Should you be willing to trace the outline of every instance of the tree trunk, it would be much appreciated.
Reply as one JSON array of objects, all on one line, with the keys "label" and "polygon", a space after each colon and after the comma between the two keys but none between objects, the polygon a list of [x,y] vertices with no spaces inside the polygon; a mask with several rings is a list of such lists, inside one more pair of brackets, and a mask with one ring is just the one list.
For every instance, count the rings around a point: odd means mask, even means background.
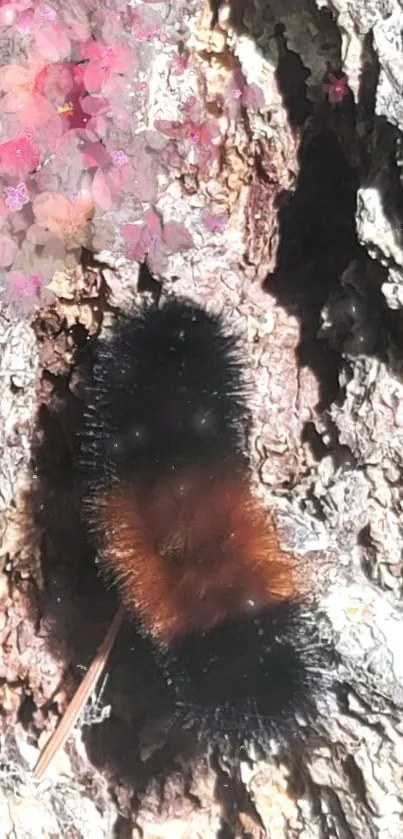
[{"label": "tree trunk", "polygon": [[[402,5],[398,1],[358,0],[352,5],[339,0],[231,0],[231,6],[211,0],[211,8],[180,0],[164,9],[167,41],[155,39],[142,56],[147,87],[138,120],[151,130],[156,119],[181,120],[178,105],[194,94],[202,105],[203,120],[220,120],[220,158],[205,169],[184,158],[180,168],[169,164],[167,140],[154,150],[166,160],[156,204],[164,220],[184,223],[194,239],[191,249],[171,252],[159,272],[125,258],[121,237],[94,253],[82,251],[80,263],[55,279],[56,306],[24,321],[3,307],[0,323],[2,424],[0,428],[2,538],[0,700],[3,718],[0,807],[2,835],[84,837],[237,837],[401,839],[402,707],[403,657],[401,650],[401,483],[403,448],[403,273],[401,168],[403,117]],[[304,558],[341,660],[337,686],[319,699],[319,720],[303,748],[242,760],[235,766],[201,759],[181,772],[178,747],[171,744],[165,718],[155,713],[147,650],[128,625],[122,632],[110,660],[103,692],[91,702],[44,781],[35,782],[31,771],[41,747],[58,721],[108,627],[117,597],[102,584],[81,528],[76,435],[82,420],[80,373],[91,363],[93,342],[118,309],[128,307],[135,296],[160,293],[183,294],[227,314],[244,337],[255,384],[253,454],[259,491],[276,510],[284,543]],[[172,56],[182,41],[191,56],[183,72],[172,73]],[[14,41],[6,35],[1,48],[2,65],[16,61]],[[108,233],[128,221],[123,211],[109,211]],[[229,225],[201,216],[207,207],[212,217],[227,216]]]}]

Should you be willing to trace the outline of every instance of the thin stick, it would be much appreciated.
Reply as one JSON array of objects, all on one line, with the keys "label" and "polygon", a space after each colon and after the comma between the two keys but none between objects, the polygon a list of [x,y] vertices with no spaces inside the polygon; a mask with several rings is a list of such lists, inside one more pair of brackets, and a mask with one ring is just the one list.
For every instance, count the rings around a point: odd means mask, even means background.
[{"label": "thin stick", "polygon": [[63,747],[81,712],[87,700],[103,671],[112,648],[123,621],[124,615],[124,607],[120,606],[111,623],[104,639],[99,647],[91,664],[83,680],[80,684],[57,727],[46,744],[34,768],[34,777],[40,779],[46,771],[59,750]]}]

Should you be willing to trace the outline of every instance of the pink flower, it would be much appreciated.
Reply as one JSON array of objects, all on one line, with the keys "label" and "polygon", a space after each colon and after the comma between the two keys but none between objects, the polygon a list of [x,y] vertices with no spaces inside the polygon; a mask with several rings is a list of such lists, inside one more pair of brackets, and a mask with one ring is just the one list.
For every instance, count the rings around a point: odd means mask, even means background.
[{"label": "pink flower", "polygon": [[[103,96],[95,94],[81,99],[81,107],[85,113],[89,118],[86,125],[87,129],[97,134],[100,138],[104,138],[113,125],[124,132],[130,127],[135,128],[135,116],[128,107],[122,107],[125,103],[121,96],[111,94],[108,99]],[[132,108],[135,103],[131,100]]]},{"label": "pink flower", "polygon": [[18,14],[18,6],[14,4],[8,3],[0,7],[0,28],[4,27],[8,27],[14,24],[17,18]]},{"label": "pink flower", "polygon": [[84,129],[79,128],[66,131],[54,145],[52,153],[48,155],[39,171],[35,173],[35,185],[38,192],[49,192],[64,195],[67,199],[73,198],[89,187],[91,176],[85,171],[85,162],[82,152],[83,145],[96,141],[96,135]]},{"label": "pink flower", "polygon": [[56,11],[49,6],[44,6],[40,3],[35,3],[35,9],[22,7],[26,4],[18,1],[17,6],[19,13],[15,23],[15,27],[21,34],[34,36],[35,44],[38,54],[49,61],[59,61],[69,56],[71,48],[70,39],[66,32],[66,28],[59,19]]},{"label": "pink flower", "polygon": [[141,261],[146,261],[152,273],[161,273],[166,265],[168,251],[172,252],[184,250],[192,246],[192,239],[186,227],[178,222],[169,222],[163,226],[157,213],[153,210],[149,210],[144,215],[144,221],[140,223],[122,225],[121,232],[128,245],[127,254],[129,259]]},{"label": "pink flower", "polygon": [[[72,4],[68,3],[64,3],[61,9],[61,13],[63,28],[65,33],[71,41],[83,42],[91,38],[91,27],[93,30],[95,21],[93,22],[91,5],[87,3],[76,3]],[[92,28],[88,20],[88,13],[91,13],[91,20]]]},{"label": "pink flower", "polygon": [[74,232],[90,218],[93,208],[90,199],[83,197],[79,197],[73,202],[68,201],[64,196],[53,193],[42,193],[35,198],[33,208],[38,223],[57,233],[70,233]]},{"label": "pink flower", "polygon": [[34,28],[35,43],[39,54],[49,61],[53,62],[57,62],[64,59],[70,55],[71,49],[70,39],[66,33],[63,23],[58,20],[58,14],[51,7],[45,6],[39,6],[34,14],[33,24]]},{"label": "pink flower", "polygon": [[189,52],[185,50],[186,51],[175,53],[172,60],[171,65],[170,72],[174,75],[182,75],[186,68],[187,68],[190,56]]},{"label": "pink flower", "polygon": [[149,249],[152,235],[147,225],[143,223],[135,223],[133,224],[124,224],[121,229],[122,235],[128,246],[126,250],[128,258],[133,260],[144,261]]},{"label": "pink flower", "polygon": [[47,65],[36,75],[33,89],[35,94],[40,94],[57,109],[58,114],[62,117],[63,127],[68,129],[85,127],[88,120],[88,116],[81,107],[81,99],[86,93],[84,82],[84,68],[72,62],[59,62]]},{"label": "pink flower", "polygon": [[132,28],[132,32],[136,39],[140,41],[151,41],[163,28],[163,20],[160,14],[154,10],[138,6],[128,6],[128,17]]},{"label": "pink flower", "polygon": [[265,100],[263,90],[255,83],[248,85],[244,76],[241,70],[237,69],[225,86],[223,91],[224,109],[228,117],[232,122],[238,119],[240,112],[242,106],[251,109],[259,109],[264,106]]},{"label": "pink flower", "polygon": [[265,101],[264,93],[262,88],[258,85],[254,83],[252,83],[246,86],[242,98],[242,104],[247,108],[255,110],[258,110],[264,107]]},{"label": "pink flower", "polygon": [[221,232],[229,227],[228,217],[224,214],[220,215],[211,213],[207,209],[201,213],[201,220],[204,227],[211,232]]},{"label": "pink flower", "polygon": [[128,75],[133,73],[136,61],[134,52],[124,45],[114,47],[108,46],[102,42],[90,40],[80,46],[80,58],[90,60],[84,71],[84,81],[85,87],[88,92],[102,91],[107,95],[112,92],[123,89]]},{"label": "pink flower", "polygon": [[106,140],[104,147],[108,152],[108,158],[102,168],[102,173],[99,169],[94,177],[93,190],[96,189],[97,195],[96,201],[99,206],[106,208],[112,200],[135,200],[141,202],[155,202],[157,194],[157,179],[158,161],[156,156],[147,144],[147,132],[139,132],[125,142],[124,148],[117,149],[112,141]]},{"label": "pink flower", "polygon": [[27,8],[19,12],[17,19],[15,23],[15,28],[18,33],[25,36],[32,35],[35,27],[34,20],[34,10],[31,8]]},{"label": "pink flower", "polygon": [[[44,61],[40,59],[28,60],[28,67],[12,64],[4,66],[0,69],[0,89],[5,92],[5,96],[1,100],[1,110],[6,111],[16,112],[21,124],[33,118],[38,122],[37,112],[41,110],[41,106],[49,109],[51,107],[45,99],[41,102],[39,97],[34,94],[35,83],[35,79],[38,73],[40,73],[44,66]],[[24,114],[20,113],[24,110]]]},{"label": "pink flower", "polygon": [[46,70],[46,66],[42,60],[29,61],[28,68],[16,65],[10,65],[0,69],[0,88],[5,91],[5,95],[0,101],[0,108],[3,113],[9,113],[15,115],[23,129],[36,131],[41,127],[45,142],[40,145],[43,145],[45,149],[48,143],[52,144],[62,130],[61,120],[50,101],[40,91],[37,81]]},{"label": "pink flower", "polygon": [[246,85],[246,81],[242,71],[239,69],[234,72],[229,80],[223,88],[223,94],[224,110],[229,120],[234,121],[234,122],[238,119],[241,109],[242,103],[242,99]]},{"label": "pink flower", "polygon": [[30,200],[26,184],[22,182],[15,187],[11,186],[6,187],[5,191],[6,195],[5,204],[11,211],[20,211],[25,204],[29,203]]},{"label": "pink flower", "polygon": [[340,103],[348,93],[348,77],[345,75],[339,79],[329,72],[328,76],[331,83],[323,85],[324,92],[328,94],[329,103],[335,104]]},{"label": "pink flower", "polygon": [[83,159],[83,167],[89,170],[96,169],[93,178],[91,190],[95,204],[102,210],[107,211],[110,207],[113,201],[121,202],[129,195],[130,200],[135,199],[139,201],[151,201],[155,199],[157,190],[155,158],[149,154],[144,142],[143,135],[139,134],[134,137],[131,144],[130,154],[122,149],[115,149],[111,143],[85,142],[81,144],[80,152]]},{"label": "pink flower", "polygon": [[43,20],[50,21],[54,22],[57,18],[57,15],[55,11],[49,7],[45,7],[40,10],[40,16]]},{"label": "pink flower", "polygon": [[184,149],[184,156],[189,156],[192,163],[200,169],[205,169],[217,159],[219,151],[218,145],[215,144],[215,140],[220,137],[218,122],[214,120],[201,120],[200,113],[200,106],[195,97],[191,96],[182,108],[184,115],[183,122],[177,121],[155,120],[154,127],[166,136],[174,140],[179,144],[177,148],[181,157],[181,144]]},{"label": "pink flower", "polygon": [[[55,106],[61,105],[72,92],[76,85],[76,71],[80,72],[80,68],[72,62],[58,62],[51,64],[44,64],[35,75],[33,81],[32,88],[34,92],[39,94]],[[81,89],[84,89],[81,83]]]},{"label": "pink flower", "polygon": [[25,178],[28,174],[36,169],[40,161],[40,156],[38,147],[35,136],[31,132],[23,131],[14,139],[0,144],[0,168],[8,175],[12,177]]},{"label": "pink flower", "polygon": [[50,289],[46,288],[49,278],[46,278],[40,274],[26,274],[20,271],[12,271],[7,274],[5,288],[2,294],[5,302],[13,307],[18,314],[25,315],[30,313],[37,308],[51,305],[54,301],[54,296]]},{"label": "pink flower", "polygon": [[33,203],[33,207],[36,223],[30,227],[27,233],[27,239],[37,244],[47,244],[52,238],[61,239],[66,249],[70,249],[87,244],[88,238],[88,221],[92,217],[94,209],[92,198],[87,194],[80,195],[74,200],[70,201],[62,195],[50,192],[43,192],[36,196]]},{"label": "pink flower", "polygon": [[80,151],[83,158],[83,165],[87,170],[96,169],[92,180],[91,191],[92,197],[95,205],[104,211],[109,210],[112,204],[112,201],[118,199],[122,191],[125,174],[123,170],[127,169],[123,158],[119,158],[120,164],[116,166],[113,162],[112,157],[104,146],[99,141],[82,143]]},{"label": "pink flower", "polygon": [[33,58],[35,59],[28,59],[28,66],[13,64],[5,65],[0,68],[0,89],[4,91],[16,93],[21,90],[26,91],[32,91],[34,87],[36,77],[47,64],[43,59]]}]

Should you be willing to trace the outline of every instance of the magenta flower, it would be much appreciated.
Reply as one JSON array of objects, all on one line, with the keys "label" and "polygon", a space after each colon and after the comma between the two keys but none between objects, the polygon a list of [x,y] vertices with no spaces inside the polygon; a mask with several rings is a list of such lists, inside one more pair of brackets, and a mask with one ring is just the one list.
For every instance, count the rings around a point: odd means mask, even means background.
[{"label": "magenta flower", "polygon": [[37,308],[51,305],[54,301],[54,295],[51,290],[46,287],[49,282],[49,279],[40,274],[26,274],[21,271],[12,271],[7,274],[6,279],[5,287],[2,295],[5,303],[9,304],[19,315],[27,315]]},{"label": "magenta flower", "polygon": [[144,215],[144,221],[140,223],[122,225],[121,232],[128,246],[127,253],[129,259],[141,261],[146,261],[152,273],[161,273],[165,267],[167,259],[168,252],[182,251],[191,247],[193,243],[189,232],[185,226],[177,222],[169,222],[163,226],[157,213],[153,210],[149,210]]},{"label": "magenta flower", "polygon": [[22,182],[15,187],[11,186],[6,187],[5,192],[6,196],[5,201],[5,205],[12,211],[20,211],[25,204],[29,203],[30,200],[26,184]]},{"label": "magenta flower", "polygon": [[345,75],[339,79],[329,72],[328,77],[331,83],[323,85],[324,92],[327,93],[328,97],[330,103],[335,104],[341,103],[344,98],[348,93],[348,77]]},{"label": "magenta flower", "polygon": [[125,152],[121,150],[115,150],[117,151],[112,151],[111,156],[111,160],[114,166],[120,168],[124,166],[125,164],[129,162],[129,159]]},{"label": "magenta flower", "polygon": [[42,97],[55,108],[62,119],[61,130],[85,127],[89,117],[83,110],[81,106],[81,99],[86,93],[84,82],[84,69],[82,65],[78,65],[73,62],[58,62],[51,64],[47,64],[36,74],[33,87],[33,94]]}]

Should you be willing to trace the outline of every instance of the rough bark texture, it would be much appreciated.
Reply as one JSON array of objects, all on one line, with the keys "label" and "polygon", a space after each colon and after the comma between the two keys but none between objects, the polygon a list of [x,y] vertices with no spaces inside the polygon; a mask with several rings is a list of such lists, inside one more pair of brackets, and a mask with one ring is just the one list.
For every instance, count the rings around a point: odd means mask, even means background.
[{"label": "rough bark texture", "polygon": [[[403,439],[402,337],[403,277],[401,158],[403,111],[402,5],[397,0],[317,3],[312,0],[232,0],[231,7],[213,1],[211,9],[179,2],[170,9],[170,26],[184,29],[200,97],[210,112],[234,65],[265,91],[265,108],[242,112],[236,124],[225,126],[221,169],[202,180],[190,170],[180,181],[173,174],[158,202],[165,216],[187,221],[196,245],[189,253],[172,256],[159,286],[227,311],[247,339],[256,391],[253,447],[260,492],[276,507],[286,543],[305,556],[340,656],[339,688],[321,698],[319,722],[308,744],[294,753],[280,751],[269,759],[241,760],[237,767],[203,762],[180,772],[178,734],[167,731],[148,675],[148,653],[127,625],[114,651],[102,697],[95,699],[47,778],[38,785],[30,775],[39,747],[54,727],[105,630],[115,607],[114,593],[104,591],[80,529],[74,439],[81,420],[80,369],[91,362],[92,341],[118,308],[129,304],[139,285],[152,291],[158,286],[143,267],[140,272],[122,257],[103,251],[98,262],[88,258],[72,284],[64,277],[59,307],[28,324],[1,312],[1,471],[0,690],[2,741],[0,808],[1,835],[21,837],[204,837],[396,839],[402,835],[403,686],[402,626],[401,491]],[[143,118],[175,119],[180,84],[168,89],[163,50],[148,69],[150,98]],[[197,224],[207,198],[229,214],[232,228],[212,235]],[[330,104],[324,90],[328,72],[348,72],[350,90],[339,104]],[[219,25],[208,30],[213,9],[219,14]]]}]

